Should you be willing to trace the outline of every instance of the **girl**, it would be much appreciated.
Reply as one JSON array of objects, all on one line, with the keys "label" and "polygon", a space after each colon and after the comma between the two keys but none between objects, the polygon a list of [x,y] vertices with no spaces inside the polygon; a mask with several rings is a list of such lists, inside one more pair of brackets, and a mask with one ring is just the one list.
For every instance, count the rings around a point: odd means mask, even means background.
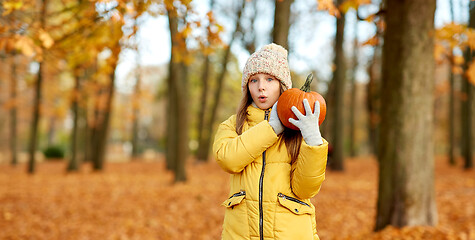
[{"label": "girl", "polygon": [[243,96],[237,114],[220,124],[216,134],[213,149],[217,162],[223,169],[231,174],[229,198],[222,203],[226,208],[222,235],[222,239],[296,239],[300,240],[311,239],[319,239],[316,231],[315,208],[309,200],[318,193],[325,176],[328,144],[321,136],[318,124],[319,110],[319,103],[315,103],[315,110],[313,114],[307,100],[303,101],[307,113],[301,113],[293,106],[292,110],[298,118],[289,120],[301,131],[286,130],[277,116],[276,103],[282,92],[292,87],[286,49],[276,44],[269,44],[250,56],[243,70],[242,84]]}]

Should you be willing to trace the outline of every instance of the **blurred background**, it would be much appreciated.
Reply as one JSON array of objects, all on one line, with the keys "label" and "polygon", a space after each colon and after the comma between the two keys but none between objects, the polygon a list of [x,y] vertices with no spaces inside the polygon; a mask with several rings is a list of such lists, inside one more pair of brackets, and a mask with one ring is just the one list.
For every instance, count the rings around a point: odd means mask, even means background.
[{"label": "blurred background", "polygon": [[[385,16],[391,9],[386,8],[386,1],[372,0],[255,0],[249,1],[197,0],[0,0],[0,182],[5,188],[0,193],[0,227],[13,226],[13,233],[4,235],[7,239],[78,239],[103,239],[193,239],[194,234],[200,232],[198,239],[218,239],[224,210],[217,207],[227,196],[226,174],[216,167],[210,150],[217,125],[235,113],[240,99],[242,69],[249,55],[264,45],[275,42],[289,50],[289,61],[294,87],[300,87],[309,73],[315,74],[312,90],[320,93],[326,98],[328,111],[321,130],[332,146],[330,168],[335,172],[346,172],[352,180],[365,163],[372,170],[368,180],[371,184],[370,203],[375,204],[377,192],[377,157],[383,106],[383,48],[401,50],[396,46],[384,45],[386,25]],[[79,187],[68,176],[91,185],[133,187],[128,185],[135,181],[141,185],[153,184],[142,195],[154,199],[177,198],[156,196],[154,190],[173,191],[178,195],[193,190],[195,185],[204,190],[210,180],[220,182],[217,200],[207,207],[214,209],[213,222],[202,223],[204,228],[191,233],[165,224],[162,217],[139,225],[153,232],[145,236],[134,224],[125,221],[112,226],[101,235],[90,234],[98,223],[85,230],[56,232],[54,236],[43,233],[55,228],[55,221],[45,225],[38,218],[39,233],[33,234],[26,229],[35,225],[13,224],[15,214],[33,216],[35,211],[45,212],[38,217],[51,218],[44,208],[22,212],[19,202],[33,200],[44,193],[45,188],[58,190],[52,195],[56,204],[63,199],[60,188]],[[427,61],[434,61],[432,85],[426,88],[433,100],[433,153],[445,170],[452,171],[449,167],[471,171],[473,142],[475,65],[470,54],[475,45],[473,0],[436,0],[434,18],[429,20],[434,29],[427,34],[434,43]],[[368,224],[359,238],[368,238],[374,224],[375,212],[373,205],[372,210],[364,212],[360,220]],[[461,176],[463,187],[474,187],[473,171]],[[27,175],[56,177],[60,179],[35,184]],[[115,227],[134,226],[117,235],[111,234]],[[475,231],[458,229],[466,234],[465,239],[475,239]],[[63,208],[58,219],[67,219],[72,210]],[[201,203],[208,198],[198,193],[192,199]],[[339,237],[324,230],[323,235],[330,239]],[[84,196],[82,191],[71,193],[74,198]],[[127,190],[121,188],[119,196],[127,197]],[[76,225],[92,220],[78,218]],[[473,221],[467,220],[466,226],[475,227]],[[111,177],[90,176],[92,172]],[[474,215],[472,206],[465,217]],[[159,236],[157,228],[169,234]],[[349,159],[361,159],[362,165],[354,162]],[[440,230],[447,236],[454,232]],[[138,214],[133,222],[144,216]],[[197,217],[196,222],[207,222]]]}]

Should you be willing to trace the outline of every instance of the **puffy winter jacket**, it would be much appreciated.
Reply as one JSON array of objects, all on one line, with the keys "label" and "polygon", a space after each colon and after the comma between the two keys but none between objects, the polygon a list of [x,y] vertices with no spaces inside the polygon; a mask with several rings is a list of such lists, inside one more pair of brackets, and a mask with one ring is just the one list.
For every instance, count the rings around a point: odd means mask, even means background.
[{"label": "puffy winter jacket", "polygon": [[250,105],[247,110],[249,115],[241,135],[236,134],[236,116],[234,115],[220,124],[216,134],[213,149],[218,164],[226,171],[231,173],[229,198],[224,201],[222,205],[226,208],[223,226],[222,239],[252,239],[256,240],[267,239],[281,239],[285,240],[296,239],[300,240],[313,239],[319,239],[316,229],[315,208],[309,200],[318,193],[325,178],[328,144],[325,140],[321,146],[309,146],[303,140],[298,158],[292,165],[290,157],[284,144],[279,148],[279,139],[266,119],[270,114],[270,110],[265,111]]}]

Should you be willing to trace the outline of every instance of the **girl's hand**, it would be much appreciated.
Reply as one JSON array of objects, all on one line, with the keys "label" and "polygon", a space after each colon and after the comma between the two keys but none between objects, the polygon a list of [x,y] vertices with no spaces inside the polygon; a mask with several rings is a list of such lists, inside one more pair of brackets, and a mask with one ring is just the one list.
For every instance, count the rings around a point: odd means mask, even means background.
[{"label": "girl's hand", "polygon": [[277,135],[278,135],[284,131],[284,127],[281,122],[278,116],[277,111],[277,101],[272,107],[271,113],[270,114],[269,123],[273,129],[276,134]]},{"label": "girl's hand", "polygon": [[318,101],[315,102],[314,114],[312,112],[308,100],[304,98],[303,102],[306,113],[304,116],[294,105],[291,109],[296,116],[297,116],[298,120],[292,119],[294,118],[289,118],[289,122],[290,122],[300,129],[300,130],[305,142],[310,146],[318,146],[324,143],[323,142],[319,128],[318,122],[319,124],[320,105]]}]

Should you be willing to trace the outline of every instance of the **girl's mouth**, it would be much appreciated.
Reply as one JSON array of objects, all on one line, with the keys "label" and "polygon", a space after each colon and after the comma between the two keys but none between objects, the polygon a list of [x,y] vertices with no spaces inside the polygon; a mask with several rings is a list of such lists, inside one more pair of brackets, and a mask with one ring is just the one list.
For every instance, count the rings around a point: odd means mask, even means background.
[{"label": "girl's mouth", "polygon": [[262,103],[266,102],[267,98],[266,96],[259,96],[259,101]]}]

